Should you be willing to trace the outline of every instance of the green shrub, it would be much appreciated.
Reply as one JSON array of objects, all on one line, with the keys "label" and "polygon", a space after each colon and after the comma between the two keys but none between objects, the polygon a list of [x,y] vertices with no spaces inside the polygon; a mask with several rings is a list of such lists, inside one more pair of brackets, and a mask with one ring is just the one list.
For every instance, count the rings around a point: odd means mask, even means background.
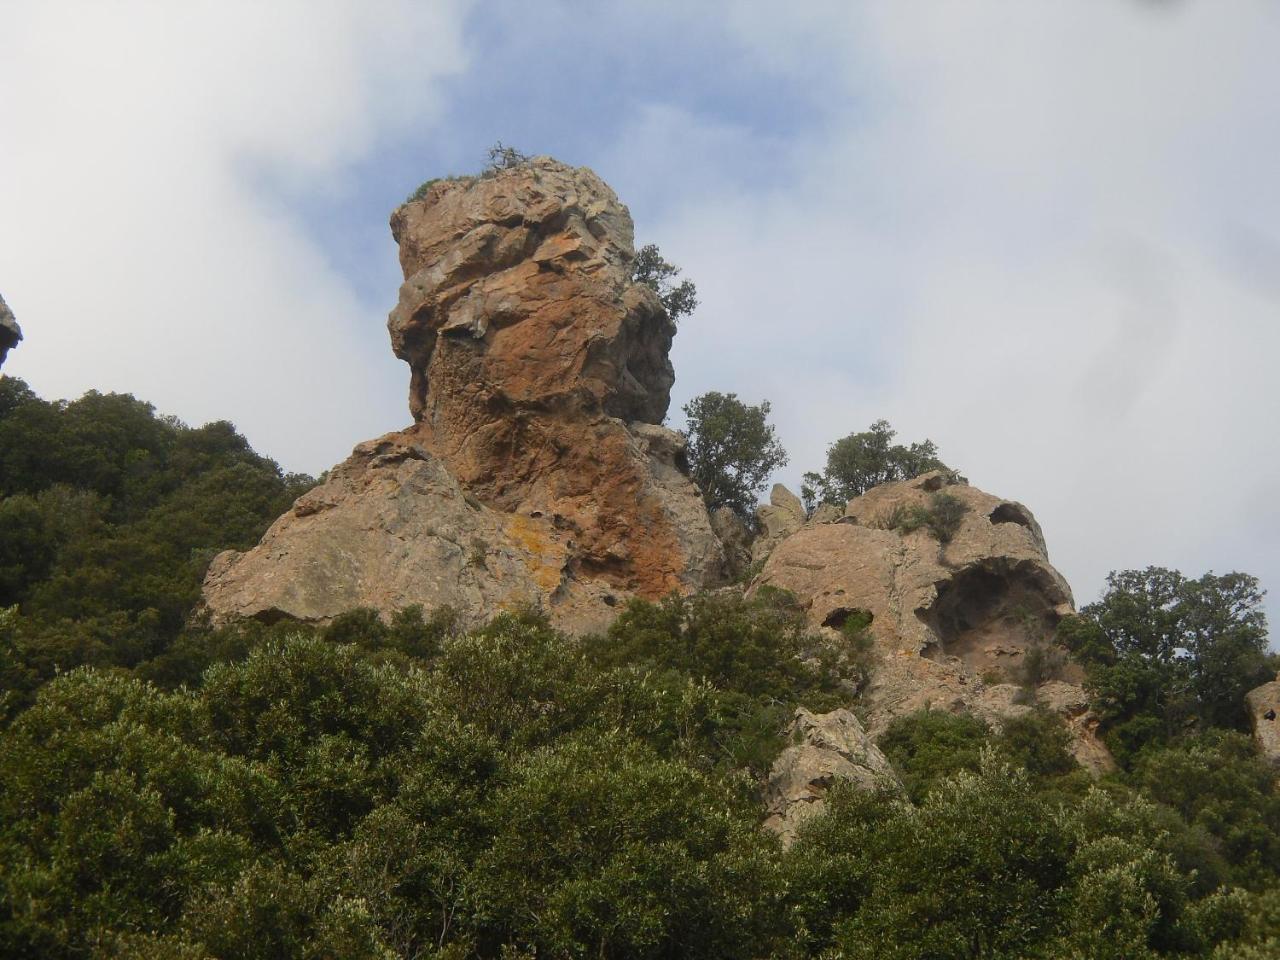
[{"label": "green shrub", "polygon": [[895,530],[905,535],[926,527],[939,543],[947,544],[958,531],[968,508],[960,499],[943,491],[932,493],[929,507],[899,503],[883,511],[868,524],[876,529]]}]

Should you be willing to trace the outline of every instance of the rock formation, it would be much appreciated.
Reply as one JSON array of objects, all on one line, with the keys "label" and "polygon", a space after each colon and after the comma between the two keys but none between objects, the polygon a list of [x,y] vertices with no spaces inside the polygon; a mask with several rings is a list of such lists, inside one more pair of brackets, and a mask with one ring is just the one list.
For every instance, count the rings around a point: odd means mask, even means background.
[{"label": "rock formation", "polygon": [[687,476],[682,436],[662,427],[674,378],[668,355],[675,328],[653,289],[632,281],[633,233],[629,212],[593,172],[539,158],[483,176],[439,181],[391,215],[405,280],[388,323],[394,352],[410,365],[410,428],[364,444],[272,527],[258,547],[244,555],[221,554],[206,576],[204,600],[216,619],[245,616],[323,621],[357,604],[387,610],[412,603],[453,605],[472,624],[514,604],[538,604],[562,627],[581,630],[605,625],[619,600],[632,594],[651,598],[719,583],[725,575],[724,553],[699,495]]},{"label": "rock formation", "polygon": [[867,735],[856,717],[848,710],[840,709],[824,714],[815,714],[800,707],[788,732],[789,746],[784,749],[771,767],[765,795],[767,814],[765,826],[780,835],[784,846],[790,846],[801,823],[824,809],[824,798],[830,787],[838,781],[848,782],[860,789],[900,792],[902,787],[888,760]]},{"label": "rock formation", "polygon": [[752,545],[752,563],[762,563],[777,545],[792,534],[800,530],[806,524],[806,512],[800,499],[782,484],[776,484],[771,488],[769,504],[757,507],[756,518],[759,533]]},{"label": "rock formation", "polygon": [[1262,685],[1249,692],[1246,696],[1246,705],[1250,715],[1254,739],[1262,755],[1275,767],[1280,769],[1280,674],[1275,680]]},{"label": "rock formation", "polygon": [[[1030,512],[1020,504],[994,497],[938,471],[907,481],[882,485],[849,502],[838,517],[825,513],[826,522],[811,521],[773,547],[752,589],[768,584],[792,591],[805,606],[812,627],[836,630],[855,612],[870,614],[877,661],[866,690],[868,733],[877,738],[894,718],[926,708],[972,713],[994,724],[1029,710],[1035,699],[1062,715],[1074,733],[1076,758],[1089,769],[1109,768],[1110,756],[1095,735],[1096,724],[1087,711],[1079,671],[1051,641],[1058,620],[1073,610],[1070,588],[1048,561],[1043,534]],[[913,529],[904,519],[936,508],[938,495],[953,498],[964,508],[957,528],[945,544],[925,524]],[[1026,683],[1027,659],[1033,656],[1042,664],[1035,684]]]},{"label": "rock formation", "polygon": [[17,323],[14,315],[5,302],[2,296],[0,296],[0,366],[2,366],[9,350],[16,346],[23,338],[20,327]]}]

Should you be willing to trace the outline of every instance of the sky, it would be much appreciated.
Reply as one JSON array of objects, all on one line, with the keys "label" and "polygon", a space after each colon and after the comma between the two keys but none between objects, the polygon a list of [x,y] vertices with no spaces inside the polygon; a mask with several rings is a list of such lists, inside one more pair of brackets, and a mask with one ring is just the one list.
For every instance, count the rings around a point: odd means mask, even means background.
[{"label": "sky", "polygon": [[408,424],[406,366],[391,355],[384,324],[401,280],[386,217],[423,179],[478,170],[495,140],[597,170],[632,209],[639,242],[653,242],[697,284],[701,304],[676,335],[672,425],[689,398],[713,389],[768,402],[790,462],[775,478],[795,488],[833,441],[885,417],[907,442],[927,438],[978,487],[1028,504],[1081,604],[1097,598],[1109,570],[1162,565],[1191,575],[1243,569],[1280,597],[1280,389],[1271,371],[1280,355],[1280,5],[1266,0],[878,0],[805,3],[335,0],[87,2],[0,0],[0,288],[27,336],[4,366],[46,398],[75,397],[89,389],[127,391],[192,424],[227,418],[287,469],[317,473],[345,457],[355,443]]}]

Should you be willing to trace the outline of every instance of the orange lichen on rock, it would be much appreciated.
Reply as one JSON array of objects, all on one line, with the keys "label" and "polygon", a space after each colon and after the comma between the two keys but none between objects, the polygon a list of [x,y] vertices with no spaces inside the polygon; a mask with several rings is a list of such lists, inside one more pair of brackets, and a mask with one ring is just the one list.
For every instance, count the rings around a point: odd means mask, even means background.
[{"label": "orange lichen on rock", "polygon": [[632,280],[633,234],[629,212],[594,173],[543,157],[484,176],[438,182],[392,215],[405,280],[388,322],[394,353],[409,363],[412,427],[364,445],[272,528],[257,549],[219,557],[205,581],[205,603],[215,617],[261,616],[323,621],[355,605],[387,610],[412,603],[456,606],[471,623],[516,604],[540,605],[563,627],[597,627],[607,622],[619,600],[633,594],[651,598],[719,583],[725,572],[724,555],[698,491],[687,477],[681,436],[662,427],[674,378],[668,355],[675,329],[655,291]]}]

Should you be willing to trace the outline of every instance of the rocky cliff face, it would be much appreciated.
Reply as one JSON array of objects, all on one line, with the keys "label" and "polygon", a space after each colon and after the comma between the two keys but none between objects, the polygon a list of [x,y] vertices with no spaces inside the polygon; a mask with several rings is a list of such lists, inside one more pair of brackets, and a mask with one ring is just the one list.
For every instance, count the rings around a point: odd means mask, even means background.
[{"label": "rocky cliff face", "polygon": [[388,323],[393,349],[410,367],[411,428],[357,447],[352,457],[275,524],[253,552],[217,557],[205,582],[205,602],[216,618],[251,616],[323,621],[356,604],[387,610],[413,603],[454,605],[472,623],[519,602],[540,605],[567,630],[602,627],[625,596],[655,597],[715,584],[724,577],[724,553],[697,491],[685,474],[683,437],[662,427],[674,378],[668,355],[675,329],[652,289],[632,282],[633,234],[629,212],[593,172],[540,158],[489,176],[439,182],[391,216],[405,279]]},{"label": "rocky cliff face", "polygon": [[0,296],[0,365],[1,367],[10,349],[14,347],[23,339],[21,331],[12,312]]},{"label": "rocky cliff face", "polygon": [[[1037,702],[1063,716],[1074,734],[1076,758],[1089,769],[1107,770],[1112,759],[1094,734],[1096,724],[1087,712],[1081,672],[1052,641],[1057,621],[1073,611],[1071,589],[1049,562],[1042,532],[1029,510],[936,472],[912,480],[875,487],[840,510],[825,510],[775,542],[752,589],[768,584],[790,590],[802,601],[814,629],[839,629],[849,617],[870,615],[876,662],[866,692],[868,734],[877,738],[894,718],[927,708],[973,713],[998,726],[1004,718],[1027,712]],[[962,511],[957,528],[945,544],[926,526],[901,522],[914,511],[935,510],[939,494],[953,499]],[[775,491],[773,509],[780,514],[789,500]],[[1028,679],[1028,659],[1035,657],[1043,665]]]},{"label": "rocky cliff face", "polygon": [[[662,427],[674,374],[667,356],[675,329],[653,290],[632,281],[633,239],[629,212],[595,173],[541,158],[490,175],[437,182],[391,216],[405,279],[388,323],[393,350],[410,365],[410,428],[365,443],[272,526],[256,549],[216,557],[205,580],[204,603],[217,620],[246,617],[323,622],[352,607],[453,606],[470,625],[522,604],[542,607],[563,630],[603,629],[630,595],[651,598],[720,584],[728,572],[763,565],[751,588],[772,584],[798,595],[815,630],[837,631],[850,616],[870,617],[877,662],[864,692],[867,732],[841,719],[845,747],[805,740],[826,721],[805,720],[797,744],[773,778],[771,809],[778,829],[788,832],[834,776],[884,767],[865,747],[893,718],[925,708],[972,712],[997,724],[1040,703],[1062,714],[1075,732],[1077,757],[1090,768],[1106,769],[1110,758],[1094,735],[1078,672],[1052,643],[1056,622],[1073,608],[1069,587],[1049,563],[1041,530],[1027,509],[936,473],[874,489],[843,508],[825,506],[809,517],[797,497],[779,485],[759,512],[755,543],[735,517],[722,511],[713,522],[686,473],[683,437]],[[958,516],[944,544],[921,518],[946,498]],[[1028,662],[1050,663],[1028,681]]]}]

